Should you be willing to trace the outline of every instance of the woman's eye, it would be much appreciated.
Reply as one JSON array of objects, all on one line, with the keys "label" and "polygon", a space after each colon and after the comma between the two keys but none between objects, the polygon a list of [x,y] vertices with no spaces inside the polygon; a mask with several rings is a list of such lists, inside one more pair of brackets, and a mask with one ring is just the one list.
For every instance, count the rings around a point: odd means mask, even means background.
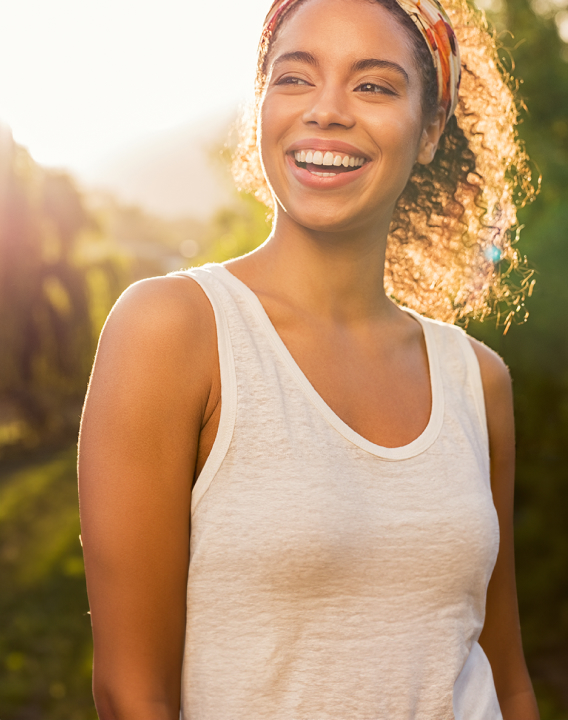
[{"label": "woman's eye", "polygon": [[280,79],[275,83],[278,85],[307,85],[308,83],[303,79],[291,76],[287,76]]},{"label": "woman's eye", "polygon": [[356,88],[356,91],[372,94],[388,94],[392,95],[396,94],[394,91],[387,87],[373,83],[364,83],[360,85]]}]

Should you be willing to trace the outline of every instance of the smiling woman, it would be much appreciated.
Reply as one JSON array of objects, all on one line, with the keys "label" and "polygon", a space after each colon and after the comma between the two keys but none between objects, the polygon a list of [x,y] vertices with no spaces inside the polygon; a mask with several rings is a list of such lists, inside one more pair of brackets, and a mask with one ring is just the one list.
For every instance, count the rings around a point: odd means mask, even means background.
[{"label": "smiling woman", "polygon": [[[517,206],[531,200],[534,194],[530,164],[516,133],[517,111],[510,78],[500,70],[495,39],[479,12],[460,0],[452,0],[448,7],[461,49],[461,92],[454,96],[455,114],[450,114],[432,163],[415,163],[409,179],[395,206],[390,225],[385,272],[387,292],[400,302],[428,315],[450,321],[473,316],[484,317],[498,307],[507,311],[507,323],[522,307],[528,284],[523,278],[523,260],[512,243]],[[259,48],[256,84],[256,106],[243,118],[242,137],[234,159],[233,170],[237,185],[272,207],[274,200],[262,168],[257,142],[259,111],[267,84],[269,41],[265,33]],[[395,0],[380,0],[380,5],[408,31],[408,37],[421,78],[422,105],[425,117],[432,117],[438,107],[437,76],[430,52],[416,24]],[[381,59],[361,60],[367,67],[400,73],[408,83],[405,68],[392,66],[381,55]],[[383,72],[383,81],[377,85],[369,84],[365,89],[368,94],[393,95],[395,88],[386,86]],[[302,3],[282,3],[278,22],[298,11]],[[302,80],[290,79],[283,82],[302,84]],[[301,59],[296,51],[288,60]],[[277,23],[271,40],[279,35]]]},{"label": "smiling woman", "polygon": [[445,320],[486,311],[490,300],[506,290],[486,250],[493,247],[512,263],[516,261],[507,233],[515,218],[509,169],[526,161],[515,139],[513,99],[497,68],[492,37],[465,5],[453,8],[455,24],[435,0],[276,0],[266,19],[259,49],[256,108],[235,162],[240,177],[273,207],[273,229],[265,244],[245,257],[135,284],[120,298],[103,331],[83,415],[79,459],[82,531],[95,649],[93,688],[100,719],[197,720],[538,720],[538,714],[522,651],[515,587],[512,524],[514,437],[510,379],[501,358]]}]

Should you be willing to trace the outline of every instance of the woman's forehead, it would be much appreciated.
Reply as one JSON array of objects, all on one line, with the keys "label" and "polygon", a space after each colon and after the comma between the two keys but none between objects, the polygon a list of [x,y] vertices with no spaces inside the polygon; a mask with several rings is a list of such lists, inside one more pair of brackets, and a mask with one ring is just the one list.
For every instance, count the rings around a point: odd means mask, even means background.
[{"label": "woman's forehead", "polygon": [[391,59],[406,65],[413,60],[412,45],[408,32],[391,12],[372,0],[305,0],[293,12],[290,18],[284,18],[269,53],[269,65],[273,65],[278,58],[293,53],[307,53],[320,62],[332,57],[351,64],[361,59],[372,58],[387,60]]}]

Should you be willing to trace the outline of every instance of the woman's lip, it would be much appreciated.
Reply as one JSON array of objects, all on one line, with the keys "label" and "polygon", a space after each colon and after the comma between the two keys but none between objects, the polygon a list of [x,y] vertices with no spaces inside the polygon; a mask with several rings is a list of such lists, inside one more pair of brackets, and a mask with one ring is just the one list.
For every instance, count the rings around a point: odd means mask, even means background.
[{"label": "woman's lip", "polygon": [[291,145],[286,151],[287,154],[302,150],[319,150],[323,152],[328,152],[343,153],[355,157],[363,157],[366,161],[370,159],[368,155],[355,146],[342,141],[326,140],[315,138],[309,138],[297,141]]},{"label": "woman's lip", "polygon": [[[286,154],[286,160],[295,179],[305,187],[317,189],[333,189],[342,187],[358,179],[366,170],[370,163],[366,163],[362,166],[351,171],[338,173],[331,177],[323,177],[315,175],[306,169],[298,166],[293,158],[290,154]],[[317,166],[322,168],[322,172],[333,171],[333,166]]]}]

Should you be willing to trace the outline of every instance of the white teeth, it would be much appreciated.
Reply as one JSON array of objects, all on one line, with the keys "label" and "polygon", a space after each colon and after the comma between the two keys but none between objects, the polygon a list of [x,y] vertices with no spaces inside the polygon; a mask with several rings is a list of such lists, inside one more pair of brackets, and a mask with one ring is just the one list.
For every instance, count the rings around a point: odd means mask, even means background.
[{"label": "white teeth", "polygon": [[323,163],[323,153],[320,151],[315,151],[314,153],[312,163],[318,165],[322,165]]},{"label": "white teeth", "polygon": [[335,177],[337,173],[318,172],[312,171],[311,170],[311,174],[322,177]]},{"label": "white teeth", "polygon": [[330,151],[323,152],[323,151],[302,150],[294,152],[294,157],[297,163],[302,163],[320,165],[326,166],[358,168],[365,164],[365,158],[346,155],[335,154]]}]

